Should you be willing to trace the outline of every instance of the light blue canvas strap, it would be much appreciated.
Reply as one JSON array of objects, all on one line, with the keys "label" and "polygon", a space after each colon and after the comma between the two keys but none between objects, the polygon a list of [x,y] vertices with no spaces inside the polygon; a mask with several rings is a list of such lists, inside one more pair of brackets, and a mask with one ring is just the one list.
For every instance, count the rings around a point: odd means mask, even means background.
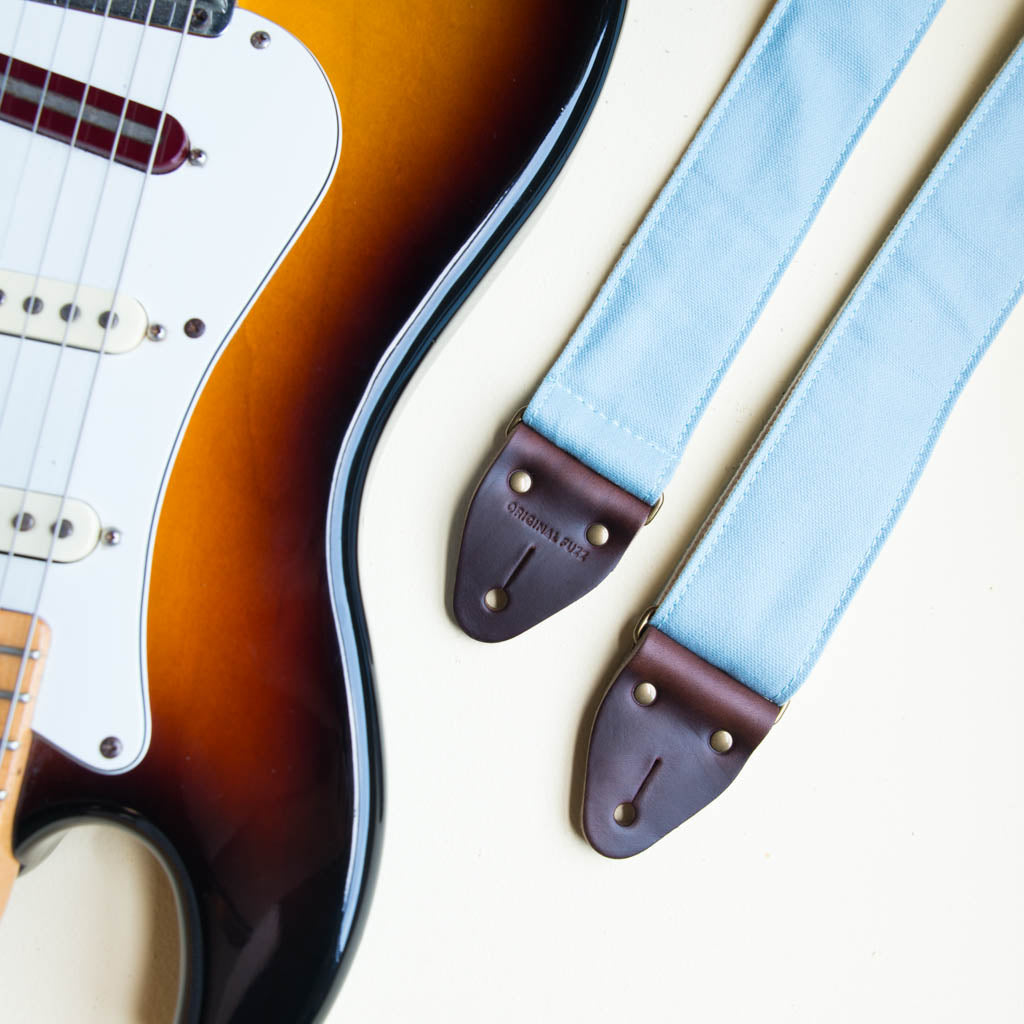
[{"label": "light blue canvas strap", "polygon": [[652,624],[776,704],[785,703],[800,686],[906,502],[952,406],[973,369],[1019,298],[1024,272],[1024,78],[1019,74],[1024,57],[1019,50],[979,105],[896,228],[806,368],[652,620]]},{"label": "light blue canvas strap", "polygon": [[[622,693],[630,666],[612,685],[595,722],[588,774],[588,833],[601,851],[618,857],[643,849],[722,791],[772,724],[771,709],[788,700],[804,680],[908,499],[957,396],[1024,289],[1024,47],[999,75],[916,197],[797,380],[768,429],[692,548],[629,664],[653,665],[646,678],[662,695],[646,709]],[[653,755],[659,771],[637,791],[633,778],[616,778],[601,765],[648,766]],[[616,803],[638,791],[637,827],[613,827]],[[655,742],[653,728],[668,722]]]},{"label": "light blue canvas strap", "polygon": [[780,0],[574,335],[533,398],[524,416],[526,424],[569,454],[646,503],[653,504],[673,472],[701,413],[790,261],[858,139],[942,3],[935,0]]},{"label": "light blue canvas strap", "polygon": [[455,584],[453,611],[466,633],[482,641],[512,638],[588,592],[611,571],[656,502],[704,408],[782,274],[854,146],[941,5],[941,0],[780,0],[591,308],[525,411],[524,420],[477,490],[467,517]]}]

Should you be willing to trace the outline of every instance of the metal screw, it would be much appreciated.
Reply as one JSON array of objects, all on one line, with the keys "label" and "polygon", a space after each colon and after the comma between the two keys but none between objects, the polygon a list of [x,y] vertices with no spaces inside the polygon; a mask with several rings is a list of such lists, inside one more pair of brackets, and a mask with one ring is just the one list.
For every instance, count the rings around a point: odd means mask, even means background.
[{"label": "metal screw", "polygon": [[509,486],[514,492],[522,494],[528,492],[532,486],[532,479],[529,473],[523,470],[517,470],[510,475],[509,480]]},{"label": "metal screw", "polygon": [[167,328],[160,324],[154,323],[148,328],[148,336],[152,341],[159,342],[165,341],[168,335]]},{"label": "metal screw", "polygon": [[0,789],[0,802],[6,801],[8,794],[6,790]]},{"label": "metal screw", "polygon": [[20,746],[20,742],[16,740],[12,740],[8,742],[7,747],[8,751],[15,752],[19,750]]},{"label": "metal screw", "polygon": [[192,29],[198,29],[205,25],[209,19],[209,12],[202,8],[196,8],[193,13],[191,25]]},{"label": "metal screw", "polygon": [[260,50],[266,49],[271,44],[271,38],[270,33],[260,30],[252,34],[251,39],[251,44],[255,49]]},{"label": "metal screw", "polygon": [[207,152],[199,148],[193,148],[188,155],[189,164],[195,167],[203,167],[207,164],[208,158]]},{"label": "metal screw", "polygon": [[184,331],[187,337],[194,340],[202,337],[206,331],[206,324],[202,319],[196,318],[192,318],[187,321],[184,327]]},{"label": "metal screw", "polygon": [[642,706],[649,706],[654,703],[657,697],[657,689],[652,683],[644,681],[638,684],[633,691],[633,695],[636,702]]},{"label": "metal screw", "polygon": [[610,534],[607,527],[600,523],[594,523],[586,530],[586,537],[589,543],[596,547],[602,546],[608,542]]},{"label": "metal screw", "polygon": [[123,541],[123,535],[121,530],[117,528],[109,528],[104,531],[102,540],[105,545],[112,547],[118,546]]},{"label": "metal screw", "polygon": [[104,758],[111,759],[117,758],[121,753],[123,749],[122,741],[118,737],[111,736],[104,739],[100,744],[100,753]]},{"label": "metal screw", "polygon": [[718,753],[723,754],[728,752],[732,747],[734,742],[731,733],[725,730],[717,730],[710,738],[710,746]]}]

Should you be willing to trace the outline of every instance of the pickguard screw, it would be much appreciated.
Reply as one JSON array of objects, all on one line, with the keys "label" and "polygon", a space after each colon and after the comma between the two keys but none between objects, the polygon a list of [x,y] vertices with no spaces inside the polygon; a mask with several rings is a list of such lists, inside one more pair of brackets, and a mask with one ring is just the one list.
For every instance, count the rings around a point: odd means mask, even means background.
[{"label": "pickguard screw", "polygon": [[251,39],[251,44],[255,49],[260,50],[266,49],[271,44],[271,38],[270,33],[260,30],[252,34]]},{"label": "pickguard screw", "polygon": [[106,546],[114,547],[119,545],[123,539],[123,535],[121,530],[117,528],[109,528],[104,531],[102,539]]},{"label": "pickguard screw", "polygon": [[165,341],[168,335],[167,329],[163,325],[154,323],[149,327],[148,336],[152,341],[159,342]]},{"label": "pickguard screw", "polygon": [[191,339],[199,339],[206,333],[206,324],[202,319],[196,318],[192,318],[185,323],[184,330],[186,336]]},{"label": "pickguard screw", "polygon": [[190,165],[200,168],[206,166],[208,160],[208,156],[207,152],[199,148],[194,148],[189,152],[188,159]]},{"label": "pickguard screw", "polygon": [[104,758],[111,759],[117,758],[121,753],[123,749],[123,745],[120,739],[111,735],[101,741],[99,749]]},{"label": "pickguard screw", "polygon": [[194,29],[200,28],[206,24],[209,19],[209,12],[202,8],[197,8],[193,13],[191,26]]}]

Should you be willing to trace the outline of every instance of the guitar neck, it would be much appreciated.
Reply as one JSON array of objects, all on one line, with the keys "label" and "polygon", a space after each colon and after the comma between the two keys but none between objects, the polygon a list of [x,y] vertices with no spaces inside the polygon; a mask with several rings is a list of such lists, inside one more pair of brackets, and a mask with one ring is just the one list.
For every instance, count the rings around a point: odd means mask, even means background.
[{"label": "guitar neck", "polygon": [[50,641],[50,631],[44,622],[37,621],[30,641],[29,634],[32,624],[32,615],[0,610],[0,743],[6,742],[0,749],[0,870],[0,916],[4,909],[11,889],[20,869],[13,853],[13,822],[31,742],[31,723],[46,656]]}]

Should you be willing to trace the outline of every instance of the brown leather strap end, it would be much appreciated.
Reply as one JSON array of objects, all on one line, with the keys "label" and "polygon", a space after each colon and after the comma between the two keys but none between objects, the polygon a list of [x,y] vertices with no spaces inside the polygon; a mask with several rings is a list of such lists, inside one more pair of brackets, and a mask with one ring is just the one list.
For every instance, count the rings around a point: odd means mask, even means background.
[{"label": "brown leather strap end", "polygon": [[580,598],[606,577],[651,513],[650,507],[586,466],[522,423],[518,425],[479,485],[467,514],[457,568],[453,603],[456,620],[467,634],[481,641],[496,642],[516,636]]},{"label": "brown leather strap end", "polygon": [[651,626],[609,688],[595,718],[589,750],[583,809],[583,828],[590,843],[600,854],[622,859],[642,852],[720,795],[736,777],[747,759],[775,723],[781,709]]}]

